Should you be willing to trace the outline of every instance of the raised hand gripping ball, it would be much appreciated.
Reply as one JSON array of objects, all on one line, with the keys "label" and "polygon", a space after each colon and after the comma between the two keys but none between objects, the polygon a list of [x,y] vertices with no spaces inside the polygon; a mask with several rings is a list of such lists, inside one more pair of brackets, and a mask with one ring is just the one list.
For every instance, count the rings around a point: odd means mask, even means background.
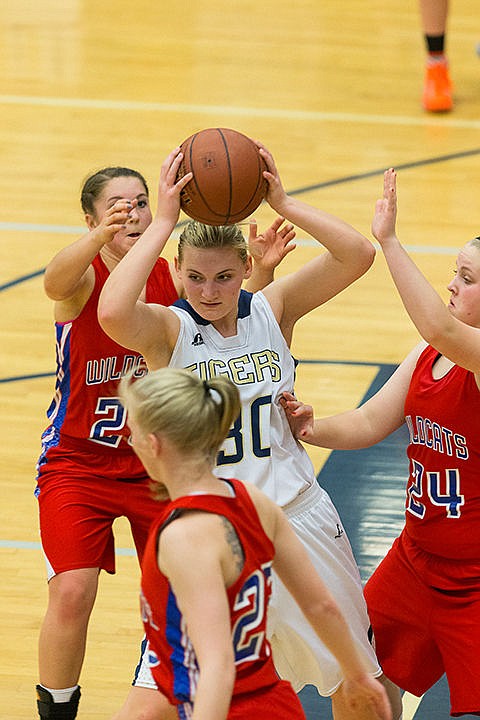
[{"label": "raised hand gripping ball", "polygon": [[256,144],[247,136],[235,130],[224,128],[209,128],[198,132],[187,138],[180,147],[184,156],[177,175],[178,179],[189,172],[193,172],[193,178],[181,191],[181,208],[190,217],[205,224],[214,225],[227,225],[242,221],[256,210],[265,196],[267,189],[267,183],[262,174],[267,167]]}]

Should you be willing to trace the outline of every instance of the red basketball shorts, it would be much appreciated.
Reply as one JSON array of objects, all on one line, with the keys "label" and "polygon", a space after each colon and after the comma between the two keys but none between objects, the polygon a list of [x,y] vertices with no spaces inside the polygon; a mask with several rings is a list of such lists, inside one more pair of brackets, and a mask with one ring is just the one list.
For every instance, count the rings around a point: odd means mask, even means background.
[{"label": "red basketball shorts", "polygon": [[153,498],[150,480],[146,474],[138,475],[138,461],[132,453],[107,454],[53,447],[47,451],[46,460],[39,469],[38,482],[36,493],[39,504],[40,532],[43,549],[49,566],[49,579],[55,574],[74,569],[96,567],[115,573],[115,550],[112,526],[115,519],[124,515],[129,521],[137,553],[141,559],[151,523],[162,509],[164,505]]},{"label": "red basketball shorts", "polygon": [[[365,596],[374,633],[377,655],[386,676],[401,688],[420,697],[446,672],[450,691],[452,715],[472,714],[480,715],[480,577],[465,573],[462,579],[462,560],[454,561],[431,556],[418,549],[403,532],[367,583],[365,589]],[[432,586],[432,573],[439,580]],[[473,563],[464,567],[474,569]],[[439,573],[443,569],[444,581]]]}]

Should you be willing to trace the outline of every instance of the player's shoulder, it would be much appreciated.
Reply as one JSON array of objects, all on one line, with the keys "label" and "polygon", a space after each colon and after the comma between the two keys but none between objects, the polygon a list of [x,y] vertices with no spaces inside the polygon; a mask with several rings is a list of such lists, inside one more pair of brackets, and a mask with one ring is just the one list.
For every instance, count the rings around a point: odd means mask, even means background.
[{"label": "player's shoulder", "polygon": [[171,518],[161,530],[161,542],[166,547],[172,546],[178,549],[189,546],[190,544],[199,542],[206,543],[211,535],[215,527],[219,526],[221,522],[221,517],[214,512],[210,512],[206,510],[194,508],[186,508],[176,512],[173,518]]},{"label": "player's shoulder", "polygon": [[220,554],[224,544],[224,529],[223,518],[216,514],[201,510],[189,510],[181,514],[163,528],[159,538],[158,546],[161,570],[167,574],[176,566],[188,566],[208,563]]}]

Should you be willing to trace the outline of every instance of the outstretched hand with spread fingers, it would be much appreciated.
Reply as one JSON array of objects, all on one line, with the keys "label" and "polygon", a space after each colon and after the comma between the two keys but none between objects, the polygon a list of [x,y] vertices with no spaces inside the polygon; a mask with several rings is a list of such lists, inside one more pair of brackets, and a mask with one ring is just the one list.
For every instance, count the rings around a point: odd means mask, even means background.
[{"label": "outstretched hand with spread fingers", "polygon": [[291,223],[284,224],[284,217],[278,216],[274,221],[270,227],[266,229],[263,233],[257,234],[258,229],[256,221],[253,218],[250,222],[250,227],[248,244],[250,253],[254,261],[259,265],[266,270],[273,270],[280,264],[287,254],[295,249],[296,245],[292,242],[296,235],[294,227]]}]

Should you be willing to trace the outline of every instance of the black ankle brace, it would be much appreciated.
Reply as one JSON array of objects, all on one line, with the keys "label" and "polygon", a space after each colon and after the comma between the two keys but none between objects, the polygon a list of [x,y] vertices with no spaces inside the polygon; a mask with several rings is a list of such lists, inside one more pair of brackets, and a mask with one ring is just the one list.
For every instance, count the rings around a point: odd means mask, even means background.
[{"label": "black ankle brace", "polygon": [[80,686],[73,692],[71,699],[67,702],[59,703],[54,703],[51,693],[40,685],[36,685],[37,699],[37,704],[39,716],[42,720],[75,720],[77,714],[80,695]]}]

